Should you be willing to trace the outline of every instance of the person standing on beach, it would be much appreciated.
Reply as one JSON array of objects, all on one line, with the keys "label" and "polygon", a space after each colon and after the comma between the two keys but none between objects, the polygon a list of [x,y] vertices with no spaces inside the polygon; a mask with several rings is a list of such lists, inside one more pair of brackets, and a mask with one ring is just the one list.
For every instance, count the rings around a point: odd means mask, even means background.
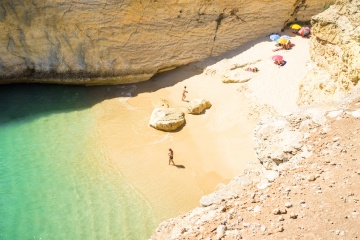
[{"label": "person standing on beach", "polygon": [[184,86],[184,89],[182,95],[182,101],[184,101],[186,97],[186,93],[188,93],[187,89],[186,91],[186,86]]},{"label": "person standing on beach", "polygon": [[169,158],[169,165],[170,165],[171,161],[174,166],[175,164],[173,160],[173,151],[170,147],[169,150],[168,154]]}]

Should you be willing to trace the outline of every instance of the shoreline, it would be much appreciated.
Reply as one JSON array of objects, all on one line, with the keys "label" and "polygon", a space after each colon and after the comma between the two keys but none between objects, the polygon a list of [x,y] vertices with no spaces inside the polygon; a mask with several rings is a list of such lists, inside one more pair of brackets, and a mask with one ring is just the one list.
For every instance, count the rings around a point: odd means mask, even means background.
[{"label": "shoreline", "polygon": [[[296,104],[297,89],[295,85],[307,71],[305,67],[299,68],[309,60],[309,53],[298,55],[308,49],[308,40],[297,36],[292,39],[296,46],[290,51],[279,51],[274,54],[272,50],[276,45],[267,38],[262,37],[223,55],[167,72],[162,73],[145,82],[134,84],[136,88],[131,98],[121,102],[119,98],[108,99],[93,107],[97,117],[99,136],[105,147],[112,165],[118,169],[135,189],[141,193],[154,209],[155,214],[160,221],[184,213],[197,206],[201,197],[215,191],[218,184],[225,184],[235,177],[242,174],[248,163],[257,162],[253,148],[253,130],[260,117],[275,111],[281,113],[292,110]],[[180,131],[167,133],[156,130],[147,125],[153,108],[152,101],[166,99],[171,107],[186,109],[186,102],[181,102],[181,95],[184,85],[188,90],[187,99],[202,98],[209,100],[213,106],[202,115],[191,115],[186,113],[186,124]],[[226,84],[221,81],[222,76],[230,76],[233,70],[241,70],[239,65],[257,66],[261,71],[254,73],[250,82]],[[272,63],[271,55],[282,54],[288,61],[286,66],[279,68]],[[174,161],[185,168],[168,167],[167,150],[170,146],[174,151]]]}]

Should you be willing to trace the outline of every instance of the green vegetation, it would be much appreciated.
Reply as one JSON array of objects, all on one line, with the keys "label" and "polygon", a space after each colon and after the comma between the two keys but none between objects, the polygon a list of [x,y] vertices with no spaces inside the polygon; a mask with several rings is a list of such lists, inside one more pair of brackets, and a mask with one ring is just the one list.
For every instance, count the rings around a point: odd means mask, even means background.
[{"label": "green vegetation", "polygon": [[322,11],[323,11],[327,10],[330,6],[334,4],[334,2],[330,3],[328,3],[324,4]]}]

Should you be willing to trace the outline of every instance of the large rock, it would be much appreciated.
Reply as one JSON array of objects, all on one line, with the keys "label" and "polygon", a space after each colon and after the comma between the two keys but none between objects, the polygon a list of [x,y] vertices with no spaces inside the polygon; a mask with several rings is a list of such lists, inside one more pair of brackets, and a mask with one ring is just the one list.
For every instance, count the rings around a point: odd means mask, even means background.
[{"label": "large rock", "polygon": [[182,126],[185,122],[185,115],[181,110],[174,108],[166,108],[163,107],[159,108],[155,108],[152,113],[149,124],[156,129],[166,131],[172,131],[177,129]]},{"label": "large rock", "polygon": [[212,106],[210,102],[208,100],[202,99],[194,99],[190,101],[188,108],[188,112],[191,114],[200,114],[206,109],[210,108]]},{"label": "large rock", "polygon": [[1,0],[0,5],[0,83],[19,82],[35,82],[73,84],[113,84],[137,82],[147,80],[156,73],[160,72],[226,52],[254,39],[279,30],[286,23],[296,18],[300,20],[308,20],[320,11],[323,5],[331,0],[309,0],[305,1],[283,0],[276,1],[252,0],[224,0],[220,1],[208,0],[184,0],[180,1],[166,0],[79,0],[75,1],[59,0],[37,0],[27,1]]},{"label": "large rock", "polygon": [[359,25],[360,19],[360,14],[359,1],[339,0],[327,10],[317,15],[312,18],[312,36],[310,42],[310,51],[311,57],[314,63],[307,77],[301,82],[298,103],[305,105],[328,102],[339,101],[343,96],[346,93],[359,83],[360,75],[360,29]]}]

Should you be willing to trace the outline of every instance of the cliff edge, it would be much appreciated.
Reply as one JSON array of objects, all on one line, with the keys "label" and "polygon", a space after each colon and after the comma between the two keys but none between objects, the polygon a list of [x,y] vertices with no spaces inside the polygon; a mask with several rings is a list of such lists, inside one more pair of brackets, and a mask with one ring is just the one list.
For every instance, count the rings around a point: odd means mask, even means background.
[{"label": "cliff edge", "polygon": [[354,87],[359,83],[360,77],[360,5],[359,1],[352,1],[343,0],[338,1],[327,10],[313,17],[311,21],[312,25],[312,37],[310,41],[310,50],[312,61],[312,67],[307,76],[300,84],[300,92],[298,102],[299,105],[305,105],[329,103],[338,101]]},{"label": "cliff edge", "polygon": [[5,0],[0,3],[0,83],[32,82],[68,84],[117,84],[144,81],[159,72],[164,71],[226,52],[260,36],[276,31],[292,20],[304,21],[320,11],[328,0],[292,0],[270,1],[232,0],[216,1],[212,0],[178,1],[147,0],[143,1],[124,0],[120,1],[111,0],[71,1],[58,0],[54,1],[47,0],[19,1]]},{"label": "cliff edge", "polygon": [[254,132],[254,148],[260,163],[250,165],[243,175],[234,178],[228,185],[221,185],[217,191],[201,198],[199,207],[187,213],[161,223],[150,239],[355,239],[360,237],[359,227],[360,221],[360,191],[357,185],[360,175],[360,147],[358,134],[360,130],[359,65],[360,54],[359,49],[359,1],[347,1],[339,0],[326,11],[312,18],[313,25],[310,49],[313,62],[309,63],[310,71],[300,86],[298,102],[304,105],[313,105],[300,108],[295,112],[284,116],[266,116],[257,126]]}]

